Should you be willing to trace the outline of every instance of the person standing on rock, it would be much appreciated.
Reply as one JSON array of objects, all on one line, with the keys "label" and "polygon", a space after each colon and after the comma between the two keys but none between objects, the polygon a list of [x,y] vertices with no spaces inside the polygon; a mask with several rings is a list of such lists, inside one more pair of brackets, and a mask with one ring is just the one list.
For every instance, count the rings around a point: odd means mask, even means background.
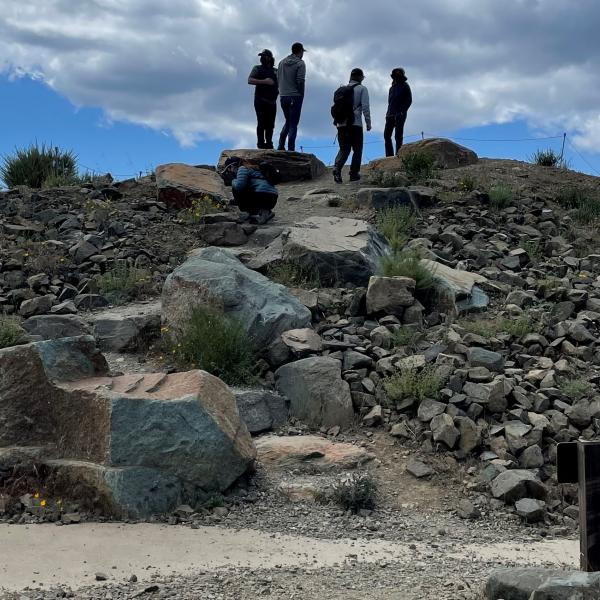
[{"label": "person standing on rock", "polygon": [[266,48],[260,54],[260,64],[253,67],[248,79],[248,85],[255,85],[254,105],[257,117],[257,147],[260,149],[273,149],[273,136],[277,107],[278,87],[277,74],[274,68],[274,58],[272,52]]},{"label": "person standing on rock", "polygon": [[[388,100],[388,109],[386,115],[386,121],[384,130],[385,152],[387,157],[392,156],[398,153],[403,144],[404,126],[406,119],[408,110],[412,103],[412,93],[403,68],[396,68],[391,71],[392,84],[389,91]],[[394,147],[392,141],[392,135],[394,135],[396,148],[394,154]]]},{"label": "person standing on rock", "polygon": [[332,108],[332,115],[338,130],[339,151],[335,160],[333,176],[336,183],[342,183],[342,169],[352,151],[352,157],[350,169],[350,181],[358,181],[360,177],[360,169],[362,160],[363,144],[363,114],[365,120],[367,131],[371,131],[371,121],[368,89],[362,83],[365,75],[361,69],[356,68],[351,71],[349,84],[338,89],[334,95],[334,104]]},{"label": "person standing on rock", "polygon": [[279,63],[277,72],[281,107],[285,118],[285,122],[280,134],[278,146],[278,150],[285,150],[286,142],[288,151],[295,151],[295,144],[301,113],[305,89],[306,66],[302,59],[305,51],[302,43],[296,41],[291,48],[292,53]]}]

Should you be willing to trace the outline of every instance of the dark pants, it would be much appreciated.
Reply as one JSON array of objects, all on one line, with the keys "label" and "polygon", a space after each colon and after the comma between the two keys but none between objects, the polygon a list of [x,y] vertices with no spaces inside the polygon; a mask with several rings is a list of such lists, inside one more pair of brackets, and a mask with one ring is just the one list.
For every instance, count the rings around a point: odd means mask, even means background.
[{"label": "dark pants", "polygon": [[295,151],[295,144],[298,126],[301,114],[303,100],[303,96],[282,96],[280,99],[281,107],[285,118],[285,122],[280,134],[278,148],[280,150],[285,150],[286,138],[287,138],[289,151]]},{"label": "dark pants", "polygon": [[352,157],[350,169],[350,177],[354,177],[359,175],[362,160],[363,142],[363,130],[362,126],[356,126],[346,126],[338,127],[338,133],[339,151],[336,157],[334,169],[337,173],[341,174],[342,168],[346,162],[352,151]]},{"label": "dark pants", "polygon": [[394,148],[392,144],[392,134],[395,132],[396,155],[403,145],[403,138],[404,126],[406,119],[406,113],[401,113],[395,116],[387,117],[384,130],[385,150],[386,156],[394,156]]},{"label": "dark pants", "polygon": [[266,148],[273,148],[273,134],[275,123],[276,113],[277,107],[276,102],[270,103],[259,98],[255,98],[254,105],[257,117],[257,146],[259,149]]},{"label": "dark pants", "polygon": [[277,194],[261,192],[256,192],[246,189],[242,191],[233,189],[233,195],[241,212],[247,212],[251,214],[256,214],[261,210],[272,210],[275,206],[278,198]]}]

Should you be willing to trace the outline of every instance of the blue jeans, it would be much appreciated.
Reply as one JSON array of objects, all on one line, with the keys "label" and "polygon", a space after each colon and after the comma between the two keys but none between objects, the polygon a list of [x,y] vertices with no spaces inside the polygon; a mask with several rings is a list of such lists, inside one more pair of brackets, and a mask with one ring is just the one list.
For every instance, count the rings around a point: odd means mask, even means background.
[{"label": "blue jeans", "polygon": [[281,96],[280,101],[282,110],[285,118],[285,122],[280,134],[278,148],[280,150],[285,150],[286,137],[288,140],[288,151],[295,151],[295,143],[297,134],[297,130],[301,114],[303,100],[303,96]]}]

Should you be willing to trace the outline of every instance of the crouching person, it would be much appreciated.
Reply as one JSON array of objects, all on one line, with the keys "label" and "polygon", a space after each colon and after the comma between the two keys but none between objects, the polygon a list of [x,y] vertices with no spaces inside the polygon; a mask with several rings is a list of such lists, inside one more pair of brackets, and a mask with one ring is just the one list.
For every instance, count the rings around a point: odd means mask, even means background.
[{"label": "crouching person", "polygon": [[249,213],[251,222],[258,224],[264,224],[274,216],[273,211],[278,198],[278,192],[275,186],[279,180],[279,171],[267,163],[254,164],[241,162],[237,167],[234,178],[231,185],[234,198],[241,212]]}]

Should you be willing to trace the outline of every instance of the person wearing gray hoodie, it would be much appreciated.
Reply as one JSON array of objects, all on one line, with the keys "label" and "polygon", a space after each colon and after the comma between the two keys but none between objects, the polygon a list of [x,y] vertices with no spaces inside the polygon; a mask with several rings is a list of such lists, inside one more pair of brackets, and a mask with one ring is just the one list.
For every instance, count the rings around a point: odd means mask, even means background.
[{"label": "person wearing gray hoodie", "polygon": [[292,53],[279,63],[277,76],[279,89],[281,107],[285,118],[285,122],[279,137],[278,150],[285,150],[286,142],[288,151],[295,151],[295,144],[304,95],[305,85],[306,67],[304,61],[302,60],[305,50],[301,43],[297,42],[291,46]]}]

